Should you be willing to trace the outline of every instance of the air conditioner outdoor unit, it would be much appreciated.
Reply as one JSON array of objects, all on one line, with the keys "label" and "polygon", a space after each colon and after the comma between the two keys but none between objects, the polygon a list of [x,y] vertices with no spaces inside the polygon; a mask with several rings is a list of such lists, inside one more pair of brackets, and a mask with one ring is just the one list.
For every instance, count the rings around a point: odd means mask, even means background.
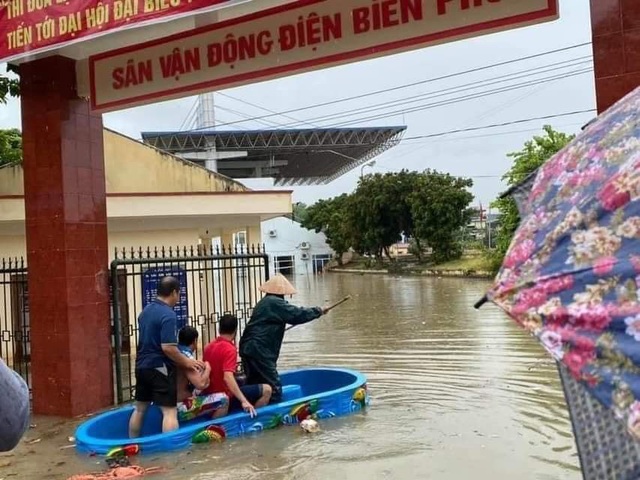
[{"label": "air conditioner outdoor unit", "polygon": [[269,230],[268,233],[269,237],[274,238],[278,235],[277,234],[276,230]]},{"label": "air conditioner outdoor unit", "polygon": [[301,252],[301,259],[304,260],[309,260],[310,257],[308,253],[307,252],[303,252],[302,254]]},{"label": "air conditioner outdoor unit", "polygon": [[310,243],[308,242],[303,242],[300,244],[300,248],[303,250],[308,250],[310,247]]}]

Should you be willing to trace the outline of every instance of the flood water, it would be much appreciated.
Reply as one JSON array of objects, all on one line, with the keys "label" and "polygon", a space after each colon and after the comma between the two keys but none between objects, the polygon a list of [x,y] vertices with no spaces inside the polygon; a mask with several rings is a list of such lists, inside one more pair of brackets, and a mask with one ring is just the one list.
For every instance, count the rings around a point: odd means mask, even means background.
[{"label": "flood water", "polygon": [[503,479],[581,479],[571,428],[555,366],[536,343],[492,304],[475,311],[472,306],[490,285],[483,281],[460,279],[403,278],[369,275],[332,274],[310,281],[305,277],[296,278],[300,294],[294,298],[295,303],[310,305],[332,302],[350,293],[354,299],[315,322],[294,328],[287,335],[280,362],[282,370],[305,366],[344,366],[362,371],[367,376],[372,405],[365,414],[321,422],[322,432],[311,436],[296,428],[284,428],[252,438],[232,440],[218,447],[205,447],[180,457],[182,466],[165,477],[173,479],[294,479],[298,480],[333,479]]},{"label": "flood water", "polygon": [[311,305],[334,301],[350,293],[353,299],[319,320],[288,331],[280,361],[281,370],[305,366],[344,366],[362,371],[367,377],[372,403],[367,411],[351,417],[321,421],[321,433],[306,434],[296,427],[282,428],[249,438],[232,439],[222,444],[203,446],[172,456],[143,459],[146,465],[166,465],[169,473],[153,476],[159,479],[237,480],[394,479],[580,479],[578,460],[556,368],[536,342],[524,333],[496,307],[487,304],[478,312],[472,306],[490,284],[485,281],[460,279],[396,278],[390,276],[331,274],[309,281],[305,276],[295,280],[300,293],[294,299],[295,303]]}]

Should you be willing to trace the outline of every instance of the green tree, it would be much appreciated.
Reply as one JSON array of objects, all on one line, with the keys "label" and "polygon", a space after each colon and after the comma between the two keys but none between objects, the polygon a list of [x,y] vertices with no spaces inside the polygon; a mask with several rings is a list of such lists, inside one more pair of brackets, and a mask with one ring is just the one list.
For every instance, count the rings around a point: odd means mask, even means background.
[{"label": "green tree", "polygon": [[398,173],[393,173],[369,175],[361,179],[356,190],[350,199],[349,217],[353,232],[353,248],[360,253],[373,255],[380,260],[384,253],[390,260],[389,247],[398,241],[403,233],[409,235],[413,234],[414,224],[408,199],[416,186],[420,175],[416,172],[411,172],[404,170]]},{"label": "green tree", "polygon": [[21,132],[17,129],[11,129],[1,130],[0,128],[0,166],[14,163],[18,163],[22,161],[22,141]]},{"label": "green tree", "polygon": [[374,256],[380,262],[384,255],[391,259],[389,247],[398,241],[403,233],[412,237],[416,245],[415,251],[420,254],[422,250],[421,239],[434,249],[434,256],[438,261],[453,258],[462,252],[458,241],[460,228],[467,223],[470,215],[468,208],[474,197],[467,189],[472,186],[471,180],[431,171],[421,173],[404,170],[396,173],[368,175],[361,179],[355,191],[350,195],[345,194],[329,200],[321,200],[307,209],[307,218],[301,223],[305,228],[324,232],[332,248],[340,255],[351,247],[358,253]]},{"label": "green tree", "polygon": [[471,179],[452,176],[448,174],[427,169],[419,178],[417,185],[408,198],[410,204],[413,221],[415,238],[422,240],[433,250],[432,260],[439,263],[456,258],[462,255],[462,246],[460,242],[460,229],[468,223],[471,217],[471,211],[469,207],[474,197],[468,189],[474,185]]},{"label": "green tree", "polygon": [[[0,165],[22,162],[22,140],[20,131],[16,129],[10,129],[6,130],[0,130]],[[17,67],[8,64],[6,68],[7,75],[0,75],[0,104],[6,104],[10,97],[18,97],[20,93],[19,80],[16,75],[11,75],[19,73]]]},{"label": "green tree", "polygon": [[298,202],[293,205],[293,220],[298,222],[302,224],[308,216],[308,206],[302,202]]},{"label": "green tree", "polygon": [[348,212],[349,195],[345,194],[328,200],[320,200],[314,204],[306,208],[306,216],[301,222],[302,226],[317,233],[322,232],[327,238],[327,242],[336,254],[338,263],[342,264],[342,255],[347,252],[351,246],[352,242]]},{"label": "green tree", "polygon": [[[420,172],[403,170],[396,174],[391,185],[391,189],[390,194],[392,195],[394,212],[400,233],[410,237],[414,237],[414,228],[415,228],[411,202],[411,194],[420,186],[421,176]],[[419,239],[417,246],[420,249]]]},{"label": "green tree", "polygon": [[[522,150],[507,154],[514,161],[509,171],[502,177],[509,187],[516,186],[526,179],[526,177],[537,169],[569,143],[576,136],[567,134],[554,130],[551,126],[547,125],[543,127],[544,135],[536,136],[526,142]],[[520,222],[520,218],[515,201],[508,197],[493,202],[492,207],[497,208],[500,214],[500,225],[496,234],[496,249],[490,253],[490,258],[494,271],[498,270],[510,245],[514,234]]]},{"label": "green tree", "polygon": [[19,79],[15,76],[10,74],[12,73],[17,74],[18,72],[17,67],[8,64],[6,70],[9,75],[0,75],[0,104],[6,104],[10,96],[11,97],[18,97],[20,93],[19,83]]}]

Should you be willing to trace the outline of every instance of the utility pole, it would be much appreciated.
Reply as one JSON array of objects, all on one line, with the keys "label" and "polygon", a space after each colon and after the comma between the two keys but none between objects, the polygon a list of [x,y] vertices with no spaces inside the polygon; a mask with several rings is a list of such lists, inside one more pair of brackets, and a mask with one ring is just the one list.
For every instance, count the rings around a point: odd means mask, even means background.
[{"label": "utility pole", "polygon": [[491,249],[492,247],[491,225],[491,208],[490,204],[488,208],[487,221],[487,226],[488,244],[488,248]]}]

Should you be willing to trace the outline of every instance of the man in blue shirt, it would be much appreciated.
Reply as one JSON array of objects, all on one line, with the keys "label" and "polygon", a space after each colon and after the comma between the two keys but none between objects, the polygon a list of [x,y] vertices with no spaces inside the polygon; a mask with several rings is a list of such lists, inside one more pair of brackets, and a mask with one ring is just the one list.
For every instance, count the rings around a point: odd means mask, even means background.
[{"label": "man in blue shirt", "polygon": [[146,306],[138,317],[139,336],[135,372],[136,377],[135,408],[129,422],[129,434],[131,438],[139,437],[147,407],[152,402],[160,408],[163,414],[162,431],[167,432],[179,428],[177,413],[177,366],[185,370],[204,370],[204,363],[182,354],[178,348],[177,335],[177,317],[173,309],[180,297],[180,283],[176,278],[168,276],[161,279],[157,291],[157,298]]}]

